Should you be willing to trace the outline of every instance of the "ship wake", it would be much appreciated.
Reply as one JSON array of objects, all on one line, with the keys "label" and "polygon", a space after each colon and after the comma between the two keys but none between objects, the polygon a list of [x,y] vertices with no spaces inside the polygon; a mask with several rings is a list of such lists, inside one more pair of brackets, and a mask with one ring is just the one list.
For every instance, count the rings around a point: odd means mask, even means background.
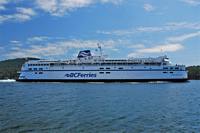
[{"label": "ship wake", "polygon": [[6,82],[6,83],[9,82],[16,82],[16,80],[14,79],[2,79],[1,81],[0,79],[0,83],[3,82],[3,83]]}]

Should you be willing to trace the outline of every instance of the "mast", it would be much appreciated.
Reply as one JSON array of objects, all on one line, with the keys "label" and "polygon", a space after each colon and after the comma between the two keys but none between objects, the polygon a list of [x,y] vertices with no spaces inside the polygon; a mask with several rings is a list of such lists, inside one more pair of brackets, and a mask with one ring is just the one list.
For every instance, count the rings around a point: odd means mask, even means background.
[{"label": "mast", "polygon": [[99,49],[101,58],[103,57],[102,53],[102,49],[99,43],[97,43],[98,49]]}]

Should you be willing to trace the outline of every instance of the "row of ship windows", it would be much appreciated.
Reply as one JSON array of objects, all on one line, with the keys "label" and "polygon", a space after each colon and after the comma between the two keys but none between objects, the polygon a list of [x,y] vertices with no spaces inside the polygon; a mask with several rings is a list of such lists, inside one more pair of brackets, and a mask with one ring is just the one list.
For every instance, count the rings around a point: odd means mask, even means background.
[{"label": "row of ship windows", "polygon": [[[43,74],[43,72],[35,72],[35,74]],[[110,74],[110,72],[105,72],[105,74]],[[99,72],[100,74],[104,74],[104,72]]]},{"label": "row of ship windows", "polygon": [[[69,63],[65,64],[67,63],[50,63],[50,66],[54,66],[67,65],[114,65],[112,64],[119,65],[138,65],[143,63],[136,63],[137,62],[133,63],[128,62],[126,63],[78,63],[76,64],[75,62],[71,62]],[[161,63],[144,63],[146,65],[161,65]],[[162,64],[165,65],[167,64]]]},{"label": "row of ship windows", "polygon": [[105,74],[103,73],[107,74],[110,74],[110,72],[99,72],[99,74]]},{"label": "row of ship windows", "polygon": [[[99,72],[100,74],[104,74],[105,73],[106,74],[110,74],[112,72]],[[35,74],[43,74],[43,72],[35,72]],[[167,72],[162,72],[165,73],[169,73]],[[174,72],[169,72],[172,73]]]},{"label": "row of ship windows", "polygon": [[[42,71],[44,69],[42,68],[37,69],[39,68],[29,68],[30,71],[34,70],[35,71],[39,70]],[[121,70],[124,68],[121,67],[117,69]],[[107,68],[105,69],[110,70],[112,68]],[[100,70],[103,70],[105,68],[100,68]]]},{"label": "row of ship windows", "polygon": [[35,74],[43,74],[43,72],[35,72]]},{"label": "row of ship windows", "polygon": [[165,70],[171,69],[170,70],[176,69],[174,70],[179,70],[179,67],[168,67],[170,68],[167,67],[162,68]]},{"label": "row of ship windows", "polygon": [[[82,65],[111,65],[115,64],[120,65],[130,65],[133,64],[131,65],[142,64],[140,63],[82,63]],[[59,63],[52,63],[48,64],[28,64],[28,66],[59,66],[62,65],[60,66],[65,65],[69,65],[71,64]],[[148,63],[143,63],[146,65],[161,65],[161,63],[152,63],[154,64]],[[81,65],[79,64],[73,64],[72,62],[71,66],[72,64],[75,65]],[[162,65],[167,65],[165,64],[164,64]]]},{"label": "row of ship windows", "polygon": [[49,66],[49,64],[28,64],[28,66]]},{"label": "row of ship windows", "polygon": [[[98,72],[101,74],[105,74],[103,73],[110,74],[110,72],[109,72]],[[165,73],[169,73],[167,72],[162,72]],[[168,72],[171,73],[175,73],[173,72]]]},{"label": "row of ship windows", "polygon": [[[176,69],[174,70],[179,70],[179,67],[171,67],[169,68],[167,67],[162,68],[165,70],[171,69],[170,70]],[[119,68],[117,68],[121,70],[125,68],[121,67]],[[100,68],[100,70],[103,70],[105,68]],[[105,69],[109,69],[111,68],[107,68]],[[132,66],[131,68],[133,68]],[[145,66],[145,68],[146,68],[146,67]],[[150,69],[151,69],[151,68],[150,67]]]},{"label": "row of ship windows", "polygon": [[[164,70],[171,70],[176,69],[174,70],[179,70],[179,67],[163,67]],[[49,66],[49,64],[28,64],[28,66]],[[109,70],[112,69],[108,67],[104,68],[102,67],[98,69],[102,70],[105,69]],[[125,69],[122,67],[117,68],[120,70]],[[28,70],[32,70],[32,68],[28,68],[30,69]],[[35,70],[37,70],[37,68],[33,68]],[[42,71],[42,68],[39,68],[39,71],[41,69]]]},{"label": "row of ship windows", "polygon": [[44,69],[42,68],[38,68],[40,69],[35,68],[31,69],[33,68],[29,68],[29,71],[33,71],[31,70],[38,71],[36,70],[42,71]]},{"label": "row of ship windows", "polygon": [[[119,68],[117,68],[121,70],[125,68],[121,67]],[[106,68],[105,69],[109,70],[112,68]],[[101,69],[99,70],[103,70],[104,68],[99,68]]]},{"label": "row of ship windows", "polygon": [[[39,68],[29,68],[29,71],[35,70],[34,71],[40,70],[41,71],[44,69],[42,68],[37,69]],[[117,69],[121,70],[123,69],[125,69],[121,67]],[[164,68],[164,70],[168,70],[168,68]],[[178,70],[180,68],[175,68],[175,70]],[[173,67],[171,67],[170,70],[173,70]],[[100,70],[103,70],[104,68],[100,68]],[[106,68],[108,70],[110,70],[110,68]]]},{"label": "row of ship windows", "polygon": [[[167,72],[162,72],[166,74],[167,73],[169,73]],[[170,73],[174,73],[172,72],[170,72]]]}]

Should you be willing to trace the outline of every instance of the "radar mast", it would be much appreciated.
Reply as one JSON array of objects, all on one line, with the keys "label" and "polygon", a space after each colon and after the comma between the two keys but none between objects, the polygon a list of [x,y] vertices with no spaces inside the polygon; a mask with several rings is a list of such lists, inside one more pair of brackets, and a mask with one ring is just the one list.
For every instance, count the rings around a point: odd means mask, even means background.
[{"label": "radar mast", "polygon": [[99,43],[97,43],[97,44],[100,54],[101,59],[103,57],[102,53],[102,49]]}]

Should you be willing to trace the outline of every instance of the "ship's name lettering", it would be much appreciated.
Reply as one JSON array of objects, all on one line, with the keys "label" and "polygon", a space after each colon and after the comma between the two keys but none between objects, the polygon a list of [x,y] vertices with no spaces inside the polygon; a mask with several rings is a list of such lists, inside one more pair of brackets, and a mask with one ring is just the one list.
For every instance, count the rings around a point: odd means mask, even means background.
[{"label": "ship's name lettering", "polygon": [[94,74],[90,74],[92,73],[87,74],[77,73],[68,73],[70,74],[65,74],[66,77],[75,78],[94,78],[98,75]]}]

